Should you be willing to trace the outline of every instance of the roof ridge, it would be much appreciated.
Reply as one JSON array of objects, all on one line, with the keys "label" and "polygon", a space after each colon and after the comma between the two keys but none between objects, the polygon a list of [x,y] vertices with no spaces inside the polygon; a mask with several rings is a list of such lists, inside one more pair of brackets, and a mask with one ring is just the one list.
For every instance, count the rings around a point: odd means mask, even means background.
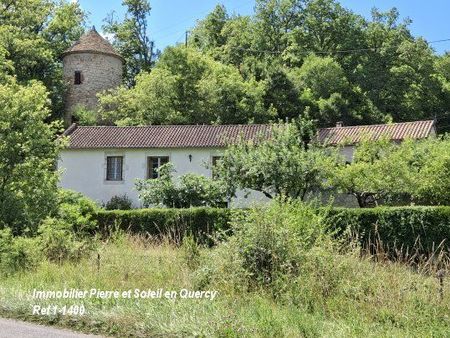
[{"label": "roof ridge", "polygon": [[73,123],[63,132],[63,136],[68,136],[74,132],[78,127],[77,123]]},{"label": "roof ridge", "polygon": [[430,122],[434,123],[436,121],[434,120],[419,120],[415,121],[411,121],[399,122],[387,123],[381,124],[383,123],[375,124],[355,125],[347,126],[343,126],[339,127],[335,126],[334,127],[330,127],[318,128],[324,130],[329,129],[333,129],[340,128],[338,129],[349,128],[369,127],[386,126],[390,126],[404,124],[410,124],[424,122]]},{"label": "roof ridge", "polygon": [[115,126],[117,125],[111,126],[107,125],[85,126],[77,126],[80,128],[119,128],[123,129],[128,128],[138,128],[159,127],[217,127],[234,126],[232,127],[239,126],[270,126],[273,124],[267,123],[265,124],[223,124],[219,125],[207,124],[197,124],[199,125],[191,124],[170,124],[165,125],[163,124],[159,125],[155,125],[133,126]]}]

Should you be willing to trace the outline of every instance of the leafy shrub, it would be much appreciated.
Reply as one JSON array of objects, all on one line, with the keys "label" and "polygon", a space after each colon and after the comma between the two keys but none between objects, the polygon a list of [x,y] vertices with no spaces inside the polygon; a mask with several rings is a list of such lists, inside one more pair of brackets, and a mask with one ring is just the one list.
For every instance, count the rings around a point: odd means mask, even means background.
[{"label": "leafy shrub", "polygon": [[57,262],[61,262],[66,259],[77,260],[87,253],[92,249],[92,243],[96,242],[90,238],[84,238],[76,234],[73,230],[72,225],[60,219],[47,218],[39,228],[38,233],[39,235],[36,239],[39,247],[45,257],[51,261]]},{"label": "leafy shrub", "polygon": [[[241,265],[236,271],[241,271],[240,279],[246,279],[250,286],[265,285],[276,285],[281,280],[298,276],[306,253],[314,247],[330,243],[331,236],[327,233],[324,220],[325,212],[318,213],[316,209],[302,203],[289,201],[284,203],[277,201],[268,207],[253,208],[244,213],[235,215],[231,223],[233,231],[233,235],[226,244],[220,244],[226,251],[221,253],[225,260],[229,257]],[[224,264],[231,267],[236,263],[226,262]],[[212,272],[210,266],[206,271]],[[222,277],[228,279],[227,273]],[[213,266],[212,271],[217,270]]]},{"label": "leafy shrub", "polygon": [[80,193],[69,190],[61,189],[58,193],[58,207],[56,212],[50,217],[71,225],[71,229],[78,234],[91,234],[97,227],[97,223],[94,217],[95,213],[99,209],[95,202],[86,197]]},{"label": "leafy shrub", "polygon": [[118,196],[113,196],[104,206],[106,210],[128,210],[132,209],[132,201],[125,193],[124,195]]},{"label": "leafy shrub", "polygon": [[413,196],[417,204],[428,205],[450,205],[450,133],[445,136],[437,139],[428,139],[417,144],[415,154],[415,158],[421,158],[421,164],[416,179],[417,189],[413,192]]},{"label": "leafy shrub", "polygon": [[138,180],[136,183],[136,188],[139,193],[139,197],[146,208],[153,205],[177,208],[185,208],[202,206],[221,207],[226,206],[229,195],[225,189],[225,185],[219,181],[213,180],[202,175],[188,174],[181,176],[177,182],[174,181],[173,176],[174,169],[172,163],[167,163],[158,169],[159,179]]},{"label": "leafy shrub", "polygon": [[326,237],[326,233],[322,215],[318,214],[314,209],[300,203],[289,202],[285,203],[274,203],[268,209],[252,208],[248,213],[236,218],[232,221],[232,227],[234,232],[233,241],[242,256],[245,270],[249,272],[253,280],[266,283],[271,282],[279,276],[289,274],[296,275],[299,271],[299,264],[305,251],[316,245]]},{"label": "leafy shrub", "polygon": [[178,238],[190,233],[195,238],[203,241],[208,239],[209,236],[219,231],[229,229],[228,224],[232,210],[228,209],[199,207],[201,208],[177,209],[165,209],[165,208],[122,210],[115,210],[111,211],[99,210],[95,213],[95,218],[99,225],[99,232],[107,235],[119,228],[134,233],[140,233],[159,236],[160,235],[168,235]]},{"label": "leafy shrub", "polygon": [[41,256],[35,238],[15,237],[10,228],[0,230],[0,275],[8,275],[21,270],[30,269],[36,266],[39,261]]},{"label": "leafy shrub", "polygon": [[76,260],[80,258],[91,250],[93,241],[92,236],[97,228],[97,223],[94,216],[99,207],[94,202],[80,193],[69,190],[60,189],[58,192],[57,205],[57,210],[51,216],[46,218],[40,225],[37,232],[36,243],[45,258],[51,261],[60,262],[66,259]]},{"label": "leafy shrub", "polygon": [[92,126],[97,124],[98,123],[98,119],[97,115],[95,111],[91,111],[86,109],[82,106],[77,106],[73,112],[73,116],[76,120],[79,125],[86,126]]},{"label": "leafy shrub", "polygon": [[55,211],[41,222],[36,232],[32,233],[33,237],[15,236],[11,229],[7,228],[0,231],[0,269],[3,274],[11,274],[18,271],[33,268],[44,258],[54,261],[60,262],[65,259],[77,259],[86,254],[92,249],[92,234],[97,227],[97,223],[93,217],[94,213],[98,209],[95,203],[78,193],[67,190],[60,190],[57,195]]},{"label": "leafy shrub", "polygon": [[56,197],[58,176],[54,168],[59,151],[64,145],[64,138],[55,143],[56,136],[60,128],[60,123],[56,121],[49,123],[45,122],[49,117],[46,87],[37,81],[31,82],[26,86],[19,85],[17,81],[0,84],[0,224],[0,228],[10,227],[14,235],[35,234],[38,224],[54,210]]}]

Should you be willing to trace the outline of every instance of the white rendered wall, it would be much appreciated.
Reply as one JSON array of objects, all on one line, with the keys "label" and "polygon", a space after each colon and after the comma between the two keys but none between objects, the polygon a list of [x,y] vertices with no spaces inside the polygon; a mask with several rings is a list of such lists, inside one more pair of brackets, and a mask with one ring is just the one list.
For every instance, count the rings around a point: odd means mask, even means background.
[{"label": "white rendered wall", "polygon": [[[180,176],[187,173],[201,174],[211,178],[211,170],[205,167],[211,162],[212,156],[219,156],[221,153],[220,149],[205,148],[207,149],[194,148],[196,149],[127,149],[107,150],[103,149],[95,150],[62,150],[57,166],[61,172],[60,187],[67,189],[71,189],[81,193],[101,204],[110,200],[113,196],[127,194],[132,200],[136,208],[142,206],[135,188],[135,182],[136,178],[145,179],[147,174],[147,157],[154,156],[169,156],[169,160],[173,163],[176,171],[175,176]],[[123,181],[106,181],[106,156],[124,156],[123,171]],[[238,192],[237,198],[232,201],[232,207],[245,207],[255,203],[267,202],[267,198],[261,193],[253,191],[246,199],[244,192]],[[189,155],[192,155],[192,161],[189,160]]]}]

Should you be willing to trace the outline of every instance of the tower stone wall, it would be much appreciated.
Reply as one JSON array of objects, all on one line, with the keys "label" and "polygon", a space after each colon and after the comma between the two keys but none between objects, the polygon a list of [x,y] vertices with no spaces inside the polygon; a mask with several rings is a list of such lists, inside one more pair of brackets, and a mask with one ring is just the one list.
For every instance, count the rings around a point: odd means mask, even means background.
[{"label": "tower stone wall", "polygon": [[97,94],[109,89],[115,88],[121,84],[123,71],[123,58],[114,50],[113,46],[98,33],[94,26],[90,31],[85,34],[67,50],[62,54],[63,70],[63,77],[66,85],[65,106],[65,124],[68,125],[72,123],[72,114],[77,107],[86,109],[96,111],[98,107],[98,101]]},{"label": "tower stone wall", "polygon": [[[123,65],[121,59],[117,57],[98,53],[87,52],[85,53],[76,53],[66,55],[63,59],[63,70],[65,82],[67,86],[67,90],[65,102],[66,115],[66,119],[70,119],[73,111],[78,107],[83,107],[89,110],[96,110],[98,103],[97,94],[105,90],[111,89],[120,85],[122,80]],[[77,84],[75,83],[76,72],[80,72],[80,77],[81,83]]]}]

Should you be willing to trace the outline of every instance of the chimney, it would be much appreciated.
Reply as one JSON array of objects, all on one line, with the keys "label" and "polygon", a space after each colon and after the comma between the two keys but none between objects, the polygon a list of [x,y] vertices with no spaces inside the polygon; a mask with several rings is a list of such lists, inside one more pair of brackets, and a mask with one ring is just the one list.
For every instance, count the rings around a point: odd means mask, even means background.
[{"label": "chimney", "polygon": [[342,121],[338,121],[337,123],[336,121],[336,127],[338,128],[343,127],[343,122]]}]

